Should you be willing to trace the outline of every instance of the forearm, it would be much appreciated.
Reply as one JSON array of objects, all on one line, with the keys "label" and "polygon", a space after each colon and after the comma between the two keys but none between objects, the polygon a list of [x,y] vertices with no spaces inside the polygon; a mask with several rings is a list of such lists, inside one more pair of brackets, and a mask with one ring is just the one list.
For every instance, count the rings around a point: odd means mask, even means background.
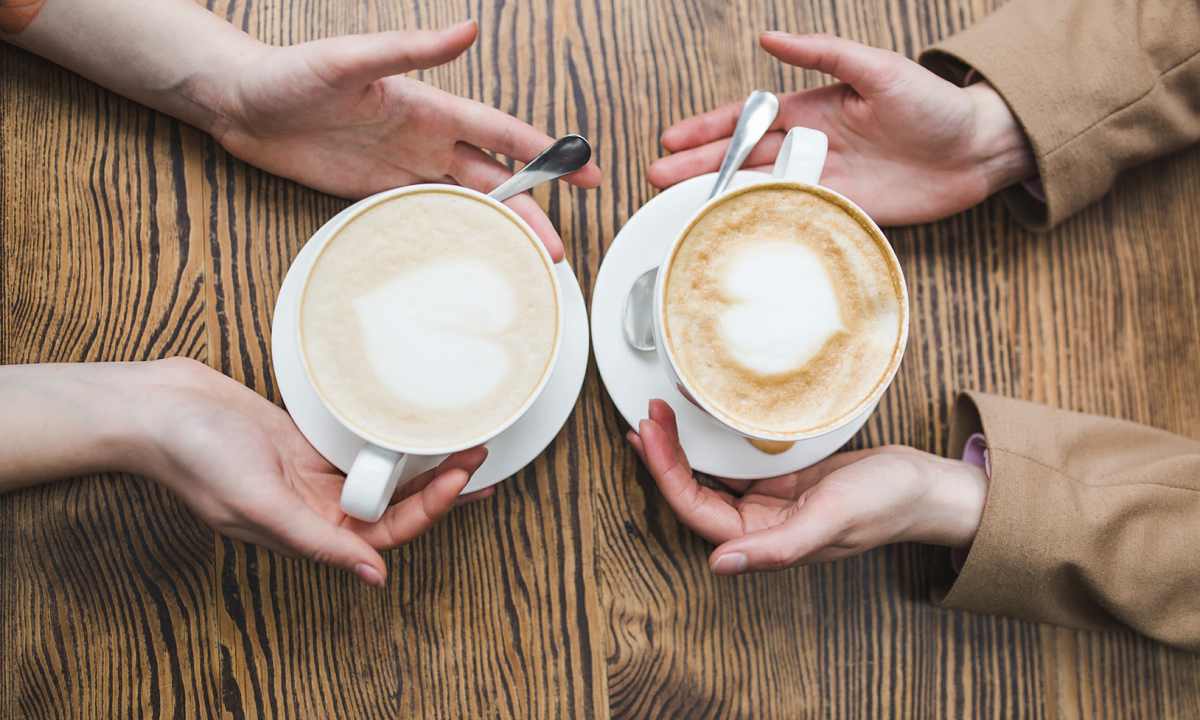
[{"label": "forearm", "polygon": [[209,132],[220,132],[223,83],[231,67],[248,61],[267,47],[189,0],[45,0],[40,9],[25,0],[0,0],[0,8],[8,8],[11,18],[20,5],[38,10],[28,26],[16,33],[19,23],[0,24],[0,37],[77,72],[125,96],[176,117]]},{"label": "forearm", "polygon": [[148,363],[103,364],[52,364],[0,366],[0,484],[1,492],[100,471],[131,471],[136,470],[138,454],[147,432],[139,413],[133,412],[140,395],[147,392]]}]

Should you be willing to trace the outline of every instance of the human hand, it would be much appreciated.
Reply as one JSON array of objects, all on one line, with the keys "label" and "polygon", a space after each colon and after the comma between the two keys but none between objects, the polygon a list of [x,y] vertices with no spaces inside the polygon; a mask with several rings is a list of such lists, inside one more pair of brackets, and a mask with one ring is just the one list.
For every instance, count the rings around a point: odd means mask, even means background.
[{"label": "human hand", "polygon": [[684,524],[717,546],[710,558],[710,570],[719,575],[776,570],[846,558],[894,542],[914,541],[962,548],[970,545],[979,524],[988,487],[985,470],[965,462],[948,460],[904,446],[890,446],[837,454],[799,472],[762,480],[720,480],[729,491],[701,486],[694,478],[679,439],[674,413],[664,401],[652,400],[648,419],[641,421],[638,432],[630,431],[627,437],[652,474],[667,502]]},{"label": "human hand", "polygon": [[201,364],[180,358],[148,364],[154,369],[136,400],[145,441],[131,454],[130,470],[154,479],[175,492],[211,527],[232,538],[260,545],[285,556],[306,558],[347,570],[371,585],[382,586],[387,571],[378,550],[396,548],[421,536],[459,504],[492,496],[493,487],[460,498],[459,494],[487,456],[486,449],[479,447],[452,455],[439,466],[398,488],[387,511],[377,523],[366,523],[344,515],[338,502],[345,477],[308,443],[286,412],[245,386]]},{"label": "human hand", "polygon": [[[899,54],[828,35],[794,35],[769,31],[759,38],[763,49],[788,64],[829,74],[840,81],[823,87],[780,95],[780,110],[772,129],[747,158],[746,168],[769,169],[781,146],[785,130],[799,125],[823,131],[829,137],[829,153],[820,183],[848,197],[881,225],[898,225],[932,221],[972,207],[992,193],[1033,176],[1037,172],[1029,142],[1002,98],[986,82],[959,88]],[[718,169],[743,104],[737,103],[684,120],[663,132],[662,145],[674,154],[655,161],[648,170],[648,180],[660,189]]]},{"label": "human hand", "polygon": [[[490,150],[528,163],[554,141],[545,134],[495,108],[447,93],[401,73],[443,65],[462,54],[475,40],[479,29],[474,20],[441,30],[388,32],[328,38],[287,47],[256,46],[237,55],[229,72],[221,74],[219,89],[208,91],[216,111],[210,131],[229,152],[261,168],[332,194],[356,199],[387,189],[420,182],[448,182],[488,193],[512,175],[506,167],[484,151]],[[564,257],[561,241],[552,224],[528,193],[505,201],[538,233],[556,262]],[[585,188],[597,187],[601,180],[599,169],[591,163],[564,179]]]}]

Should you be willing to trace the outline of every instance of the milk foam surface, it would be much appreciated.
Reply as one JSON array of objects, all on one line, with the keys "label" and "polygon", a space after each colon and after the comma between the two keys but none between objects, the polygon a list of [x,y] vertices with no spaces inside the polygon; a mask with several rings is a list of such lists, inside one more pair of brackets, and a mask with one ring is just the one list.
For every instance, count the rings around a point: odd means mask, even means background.
[{"label": "milk foam surface", "polygon": [[548,370],[555,346],[558,306],[548,266],[529,237],[515,222],[482,202],[450,192],[433,190],[393,198],[365,211],[338,232],[316,261],[301,303],[301,344],[319,391],[353,425],[385,441],[407,447],[446,447],[470,441],[504,422],[528,399]]},{"label": "milk foam surface", "polygon": [[724,278],[724,291],[731,305],[720,318],[720,330],[727,349],[735,360],[752,371],[765,375],[789,372],[801,368],[816,356],[834,334],[844,330],[834,288],[821,260],[810,250],[800,245],[769,240],[756,243],[748,242],[734,250]]},{"label": "milk foam surface", "polygon": [[[485,400],[511,371],[507,349],[494,337],[510,328],[517,317],[515,294],[509,282],[498,271],[475,258],[437,262],[406,273],[353,301],[368,361],[377,379],[400,399],[424,407],[440,410],[464,408]],[[421,348],[420,352],[407,351],[413,347]]]},{"label": "milk foam surface", "polygon": [[740,426],[769,435],[793,435],[821,429],[859,411],[877,386],[886,381],[902,335],[901,285],[880,236],[833,197],[785,183],[774,183],[732,194],[692,226],[670,263],[663,307],[667,340],[681,374],[708,405]]}]

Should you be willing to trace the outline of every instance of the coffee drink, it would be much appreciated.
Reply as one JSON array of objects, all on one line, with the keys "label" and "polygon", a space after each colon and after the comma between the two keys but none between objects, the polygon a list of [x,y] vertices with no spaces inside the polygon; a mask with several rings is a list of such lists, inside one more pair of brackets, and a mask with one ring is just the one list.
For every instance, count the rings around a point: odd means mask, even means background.
[{"label": "coffee drink", "polygon": [[550,264],[531,235],[509,216],[483,201],[449,189],[431,189],[390,198],[363,211],[340,229],[318,255],[303,292],[300,309],[300,346],[317,391],[345,422],[361,434],[407,450],[449,448],[486,436],[520,410],[538,389],[551,367],[558,340],[558,298]]},{"label": "coffee drink", "polygon": [[779,180],[734,191],[692,223],[668,264],[662,312],[666,339],[679,373],[714,414],[751,434],[779,437],[822,431],[862,411],[877,388],[886,384],[899,361],[906,313],[901,275],[887,242],[861,213],[834,194],[812,187]]}]

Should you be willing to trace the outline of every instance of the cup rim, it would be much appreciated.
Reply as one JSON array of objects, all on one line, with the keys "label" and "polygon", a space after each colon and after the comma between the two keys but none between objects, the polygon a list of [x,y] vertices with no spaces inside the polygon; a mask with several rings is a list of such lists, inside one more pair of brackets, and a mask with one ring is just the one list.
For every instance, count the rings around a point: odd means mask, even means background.
[{"label": "cup rim", "polygon": [[[665,356],[671,371],[690,399],[714,419],[728,429],[750,438],[781,442],[793,442],[818,437],[835,431],[853,421],[880,399],[891,383],[899,369],[906,349],[910,322],[909,298],[903,270],[889,240],[872,218],[856,204],[839,193],[824,186],[783,178],[771,177],[731,189],[705,202],[686,222],[668,247],[656,279],[654,297],[654,327],[659,336],[660,358]],[[825,198],[846,209],[872,232],[893,272],[894,282],[899,289],[901,330],[888,367],[870,393],[836,420],[817,428],[793,433],[775,433],[745,425],[714,407],[681,371],[666,329],[664,312],[666,281],[671,266],[683,241],[697,223],[718,205],[739,195],[761,190],[769,186],[785,186]]]},{"label": "cup rim", "polygon": [[[440,183],[422,183],[385,191],[366,197],[350,206],[343,217],[327,229],[323,226],[308,241],[320,243],[301,280],[292,330],[295,334],[299,361],[306,379],[327,411],[345,428],[369,444],[402,454],[430,456],[454,453],[484,444],[505,431],[523,417],[544,391],[556,367],[561,351],[565,326],[562,289],[556,266],[545,246],[529,224],[506,205],[478,191],[460,186]],[[549,361],[538,383],[521,405],[500,424],[466,441],[444,446],[411,446],[395,443],[376,435],[354,423],[335,407],[316,382],[305,351],[302,331],[303,301],[314,269],[329,245],[344,227],[368,210],[384,202],[400,197],[424,192],[443,192],[478,200],[502,213],[522,230],[537,250],[544,263],[555,293],[556,305],[556,331],[554,345]]]}]

